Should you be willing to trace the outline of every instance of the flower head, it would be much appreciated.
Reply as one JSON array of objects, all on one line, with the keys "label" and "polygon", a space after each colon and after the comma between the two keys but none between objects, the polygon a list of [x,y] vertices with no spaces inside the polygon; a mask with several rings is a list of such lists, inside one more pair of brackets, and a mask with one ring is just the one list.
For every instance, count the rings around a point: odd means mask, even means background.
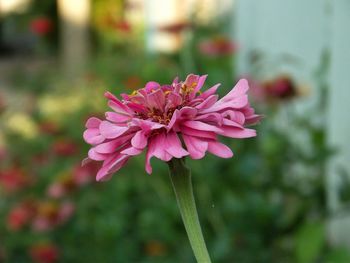
[{"label": "flower head", "polygon": [[269,97],[283,100],[284,99],[289,99],[294,97],[297,93],[297,89],[295,84],[291,78],[287,76],[281,76],[271,81],[266,82],[264,86]]},{"label": "flower head", "polygon": [[45,17],[38,17],[34,19],[33,19],[30,24],[30,28],[32,32],[40,36],[42,36],[46,35],[51,32],[53,28],[53,24],[51,20],[49,18]]},{"label": "flower head", "polygon": [[214,38],[213,39],[205,40],[199,43],[199,49],[202,54],[209,56],[215,57],[229,55],[233,54],[238,48],[236,43],[233,42],[228,38],[224,36],[218,36]]},{"label": "flower head", "polygon": [[57,262],[57,261],[59,257],[59,252],[58,248],[54,245],[50,243],[46,243],[40,244],[36,244],[30,248],[29,252],[33,262],[42,263],[50,263]]},{"label": "flower head", "polygon": [[237,84],[227,95],[220,99],[216,93],[219,83],[202,93],[201,89],[207,77],[190,74],[182,83],[176,78],[171,85],[161,85],[156,82],[148,82],[145,87],[136,91],[129,95],[123,93],[121,100],[108,92],[104,95],[109,99],[108,105],[113,110],[105,113],[106,119],[102,120],[95,117],[88,119],[84,136],[85,141],[92,145],[85,163],[91,160],[103,161],[102,167],[97,174],[97,180],[105,180],[125,165],[130,158],[141,153],[146,149],[146,161],[145,170],[151,175],[152,169],[150,162],[151,158],[155,157],[164,161],[169,161],[173,158],[181,158],[188,155],[193,159],[202,159],[207,151],[222,158],[229,158],[233,156],[232,150],[217,140],[220,135],[233,138],[243,138],[254,137],[256,134],[255,130],[246,128],[246,125],[256,123],[260,118],[249,105],[248,98],[246,94],[249,87],[247,81],[242,79]]}]

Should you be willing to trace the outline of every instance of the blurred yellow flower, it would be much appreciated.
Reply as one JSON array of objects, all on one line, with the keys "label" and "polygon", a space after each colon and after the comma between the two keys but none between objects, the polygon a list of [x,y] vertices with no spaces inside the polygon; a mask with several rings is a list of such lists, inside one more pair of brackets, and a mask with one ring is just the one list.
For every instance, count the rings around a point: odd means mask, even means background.
[{"label": "blurred yellow flower", "polygon": [[53,95],[48,95],[41,98],[38,102],[38,107],[41,114],[51,120],[55,120],[59,121],[67,115],[77,111],[85,105],[83,96],[79,94],[70,94],[65,96]]},{"label": "blurred yellow flower", "polygon": [[21,136],[24,138],[29,139],[35,138],[38,134],[38,128],[31,116],[25,113],[17,112],[19,113],[14,113],[10,114],[7,116],[5,116],[5,125],[7,129],[11,132]]}]

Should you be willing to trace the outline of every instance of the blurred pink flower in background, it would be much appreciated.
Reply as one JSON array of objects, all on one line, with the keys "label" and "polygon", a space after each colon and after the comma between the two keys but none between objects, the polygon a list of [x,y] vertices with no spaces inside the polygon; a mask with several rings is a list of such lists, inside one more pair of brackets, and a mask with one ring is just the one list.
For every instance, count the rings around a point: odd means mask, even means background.
[{"label": "blurred pink flower in background", "polygon": [[280,76],[275,79],[264,83],[265,88],[267,93],[269,97],[273,98],[284,99],[289,99],[293,97],[297,94],[297,89],[295,84],[292,79],[288,76]]},{"label": "blurred pink flower in background", "polygon": [[286,75],[280,75],[275,78],[264,81],[258,81],[250,77],[247,78],[251,87],[250,92],[253,98],[258,102],[272,102],[283,101],[291,99],[297,96],[299,92],[297,86],[292,79],[292,78]]},{"label": "blurred pink flower in background", "polygon": [[260,116],[255,114],[253,108],[251,108],[246,94],[249,88],[246,80],[242,79],[237,84],[228,94],[219,100],[216,91],[220,83],[203,92],[200,91],[207,77],[190,74],[183,83],[176,78],[171,85],[161,85],[156,82],[148,82],[145,87],[134,92],[130,95],[122,94],[122,101],[107,91],[105,95],[109,100],[108,105],[114,110],[106,113],[106,120],[101,120],[95,117],[90,118],[85,125],[87,129],[84,133],[84,138],[86,142],[93,145],[83,163],[87,163],[92,160],[103,161],[102,167],[97,174],[97,180],[104,180],[109,179],[111,175],[125,165],[129,158],[139,154],[146,149],[146,162],[145,169],[151,175],[152,169],[150,162],[151,158],[155,157],[164,161],[169,161],[173,158],[181,158],[188,155],[193,159],[202,159],[207,151],[222,158],[231,158],[233,154],[230,148],[218,141],[218,135],[234,138],[246,138],[256,136],[256,131],[245,127],[247,125],[259,122]]},{"label": "blurred pink flower in background", "polygon": [[94,178],[99,169],[99,165],[95,162],[90,162],[83,166],[79,165],[75,166],[73,169],[73,179],[76,184],[80,186],[84,185],[91,182],[92,181],[94,181]]},{"label": "blurred pink flower in background", "polygon": [[71,173],[68,173],[61,176],[48,187],[47,193],[49,197],[54,198],[61,198],[73,191],[77,188],[77,185]]},{"label": "blurred pink flower in background", "polygon": [[203,40],[203,41],[199,43],[199,49],[202,54],[209,56],[221,56],[230,55],[237,51],[237,44],[235,44],[232,40],[225,36],[218,36],[211,39]]},{"label": "blurred pink flower in background", "polygon": [[58,261],[59,257],[59,252],[58,248],[54,244],[48,243],[41,243],[34,245],[30,248],[29,253],[33,261],[33,262],[40,263],[53,263]]},{"label": "blurred pink flower in background", "polygon": [[62,203],[58,203],[50,201],[44,201],[37,204],[37,212],[33,220],[32,225],[33,230],[40,232],[51,230],[53,228],[66,222],[73,214],[75,210],[74,204],[68,201]]},{"label": "blurred pink flower in background", "polygon": [[43,16],[41,16],[34,19],[30,22],[30,27],[31,31],[37,35],[42,36],[44,36],[51,32],[53,28],[53,24],[50,18]]}]

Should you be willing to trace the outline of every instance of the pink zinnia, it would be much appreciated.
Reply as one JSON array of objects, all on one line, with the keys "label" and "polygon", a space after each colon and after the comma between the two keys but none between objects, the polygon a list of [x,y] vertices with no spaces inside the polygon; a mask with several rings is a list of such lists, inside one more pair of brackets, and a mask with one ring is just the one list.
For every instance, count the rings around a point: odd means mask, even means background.
[{"label": "pink zinnia", "polygon": [[256,136],[256,131],[245,127],[246,125],[256,123],[261,117],[255,114],[248,101],[247,92],[249,87],[247,81],[243,79],[225,96],[219,100],[216,91],[220,83],[201,93],[201,89],[207,76],[201,76],[190,74],[183,83],[176,78],[171,85],[161,85],[156,82],[148,82],[145,87],[134,92],[130,95],[122,94],[122,101],[107,91],[105,95],[109,100],[108,105],[113,111],[106,112],[106,120],[101,120],[95,117],[88,119],[84,136],[85,141],[92,146],[84,163],[91,160],[103,161],[102,167],[97,174],[97,180],[105,180],[125,165],[130,158],[141,153],[146,149],[146,161],[145,170],[151,175],[152,169],[150,162],[151,158],[155,157],[167,162],[174,158],[181,158],[187,155],[193,159],[202,159],[207,151],[222,158],[231,158],[233,154],[230,148],[217,140],[219,135],[234,138],[246,138]]}]

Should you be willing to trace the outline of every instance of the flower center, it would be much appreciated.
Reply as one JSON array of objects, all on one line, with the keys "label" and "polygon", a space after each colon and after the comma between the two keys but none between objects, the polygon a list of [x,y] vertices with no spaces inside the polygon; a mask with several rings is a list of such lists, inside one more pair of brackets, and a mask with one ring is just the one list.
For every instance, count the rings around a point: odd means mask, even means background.
[{"label": "flower center", "polygon": [[[134,108],[136,116],[141,119],[148,120],[162,124],[166,125],[170,122],[173,115],[176,109],[180,109],[185,106],[189,103],[191,99],[191,95],[195,89],[198,83],[194,82],[190,85],[183,83],[179,83],[180,86],[164,86],[154,89],[141,89],[133,91],[130,95],[128,101],[138,105],[142,106],[143,109]],[[150,105],[149,99],[150,101],[149,95],[153,95],[155,92],[159,92],[159,90],[163,93],[157,98],[153,98],[151,99],[157,101],[158,106]],[[152,104],[155,103],[153,100]]]}]

